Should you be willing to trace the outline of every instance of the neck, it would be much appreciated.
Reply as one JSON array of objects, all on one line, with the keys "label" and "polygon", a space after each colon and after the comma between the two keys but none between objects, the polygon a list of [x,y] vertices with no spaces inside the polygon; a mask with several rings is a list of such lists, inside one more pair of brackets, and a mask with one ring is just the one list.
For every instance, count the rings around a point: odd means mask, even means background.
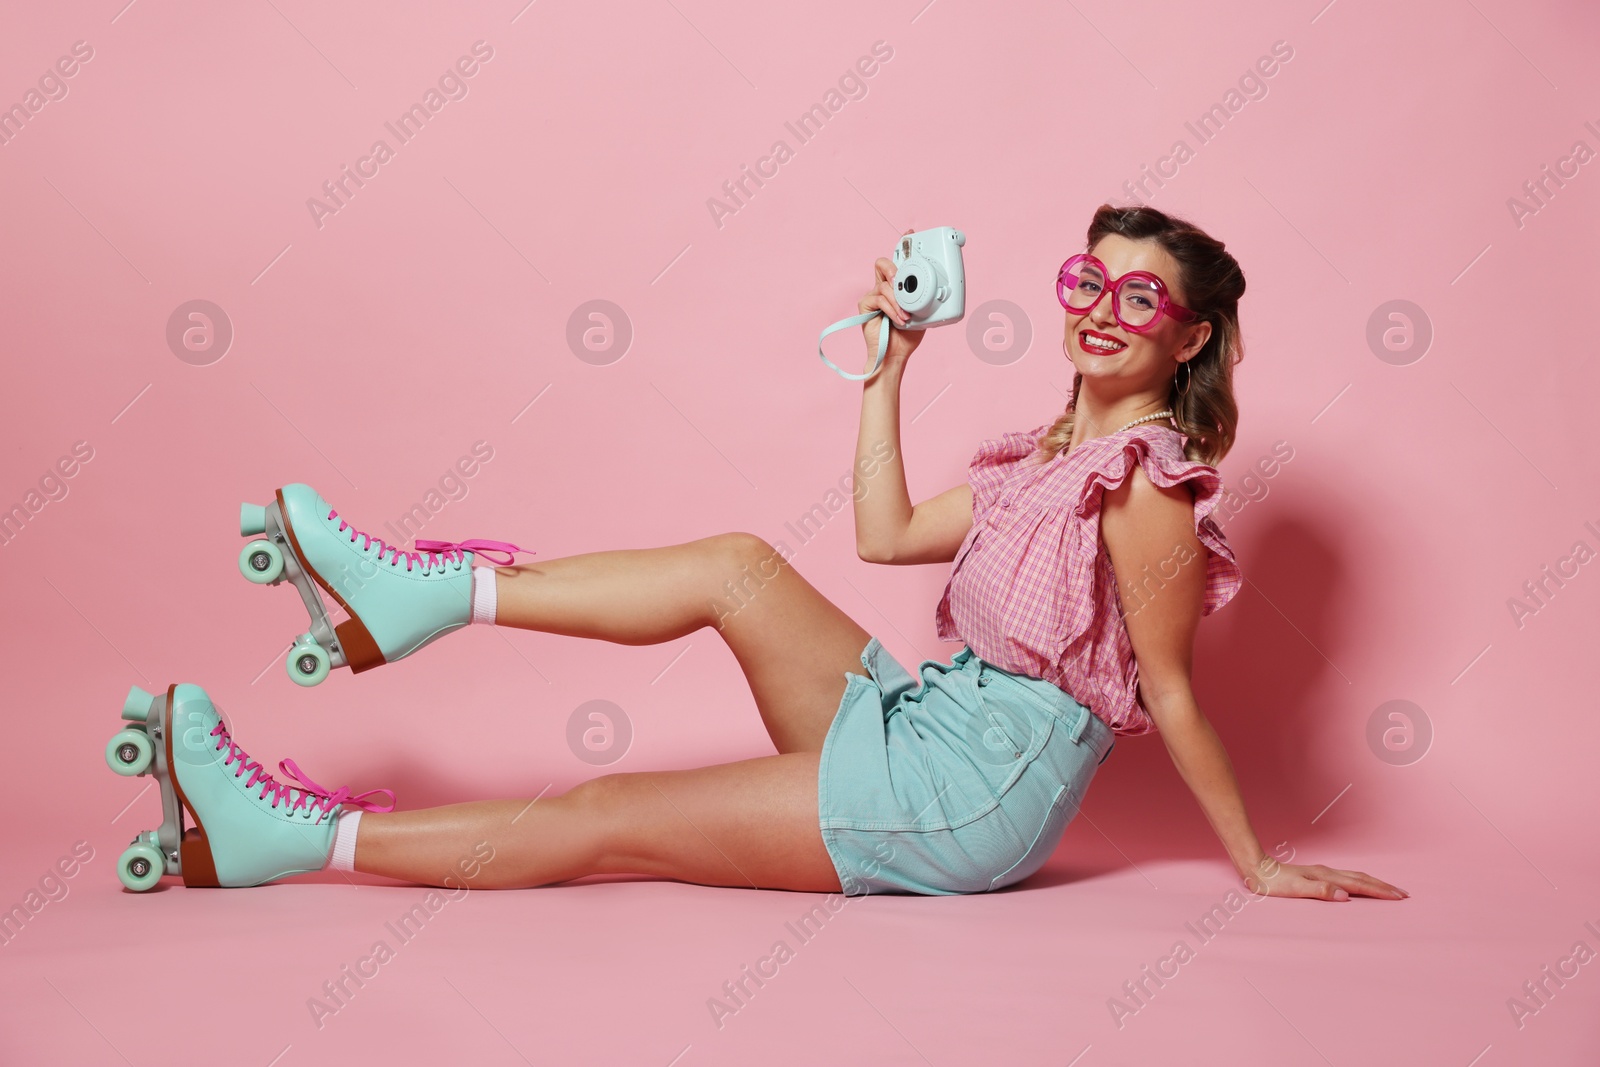
[{"label": "neck", "polygon": [[[1093,389],[1087,377],[1081,384],[1077,402],[1070,448],[1075,448],[1082,442],[1115,433],[1127,424],[1144,416],[1168,409],[1167,398],[1150,393],[1107,396]],[[1150,420],[1158,425],[1162,420]]]}]

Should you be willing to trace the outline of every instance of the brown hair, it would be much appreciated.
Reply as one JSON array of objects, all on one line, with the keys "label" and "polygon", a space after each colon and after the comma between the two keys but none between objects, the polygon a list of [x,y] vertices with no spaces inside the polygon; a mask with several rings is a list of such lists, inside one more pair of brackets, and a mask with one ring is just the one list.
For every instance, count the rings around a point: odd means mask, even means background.
[{"label": "brown hair", "polygon": [[[1166,406],[1174,412],[1173,422],[1186,439],[1185,456],[1214,466],[1228,453],[1234,442],[1239,412],[1233,393],[1232,367],[1243,359],[1243,343],[1238,318],[1238,303],[1246,288],[1243,271],[1224,245],[1188,221],[1147,206],[1117,207],[1105,202],[1096,210],[1087,232],[1087,248],[1091,249],[1106,235],[1115,233],[1131,240],[1154,240],[1179,264],[1179,286],[1186,295],[1187,305],[1213,327],[1209,338],[1183,371],[1174,376]],[[1037,445],[1047,462],[1070,442],[1082,375],[1075,370],[1071,398],[1065,413],[1040,438]],[[1181,396],[1178,379],[1188,379]]]}]

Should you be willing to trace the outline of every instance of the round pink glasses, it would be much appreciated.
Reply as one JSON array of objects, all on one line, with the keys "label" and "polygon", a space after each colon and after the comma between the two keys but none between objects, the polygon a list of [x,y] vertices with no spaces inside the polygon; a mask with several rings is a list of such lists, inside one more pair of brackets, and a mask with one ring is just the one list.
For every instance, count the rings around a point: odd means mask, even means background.
[{"label": "round pink glasses", "polygon": [[1131,271],[1117,278],[1111,278],[1103,263],[1091,254],[1083,253],[1072,256],[1064,263],[1058,275],[1057,289],[1059,302],[1071,315],[1082,316],[1092,310],[1108,290],[1114,294],[1112,306],[1116,319],[1124,328],[1136,333],[1142,333],[1152,329],[1164,313],[1179,322],[1190,322],[1198,317],[1195,312],[1172,301],[1167,287],[1156,274],[1146,271]]}]

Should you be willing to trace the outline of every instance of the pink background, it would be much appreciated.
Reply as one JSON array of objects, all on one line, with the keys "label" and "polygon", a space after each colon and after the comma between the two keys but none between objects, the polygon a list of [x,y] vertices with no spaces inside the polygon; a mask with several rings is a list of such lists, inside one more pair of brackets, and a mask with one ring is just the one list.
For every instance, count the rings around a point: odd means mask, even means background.
[{"label": "pink background", "polygon": [[[14,13],[0,42],[0,104],[18,101],[80,39],[94,55],[0,152],[7,221],[0,506],[17,504],[79,440],[94,456],[0,553],[10,695],[0,907],[15,905],[80,840],[94,856],[0,953],[0,1061],[85,1063],[531,1062],[592,1063],[1595,1063],[1600,963],[1589,963],[1519,1028],[1506,1002],[1600,927],[1595,706],[1600,563],[1588,562],[1520,629],[1507,603],[1582,540],[1600,550],[1592,316],[1600,178],[1591,162],[1519,227],[1506,203],[1600,125],[1594,8],[1574,2],[1088,5],[635,3],[616,7],[556,3],[170,6],[112,0]],[[378,672],[300,691],[272,658],[306,622],[291,592],[253,588],[237,574],[237,505],[302,479],[374,533],[419,500],[479,440],[494,456],[423,535],[514,539],[544,558],[748,530],[796,549],[793,564],[909,666],[959,650],[933,638],[932,612],[948,567],[877,568],[857,560],[847,510],[802,547],[786,526],[835,489],[852,461],[860,393],[817,361],[816,331],[848,313],[899,230],[953,224],[967,232],[968,307],[1009,299],[1032,319],[1033,346],[1011,362],[976,359],[963,324],[931,334],[906,378],[903,439],[914,500],[958,484],[979,441],[1057,414],[1071,386],[1051,279],[1094,211],[1181,137],[1196,153],[1151,200],[1223,238],[1247,271],[1238,443],[1219,469],[1249,503],[1224,525],[1249,582],[1199,633],[1196,692],[1233,756],[1258,831],[1302,860],[1365,869],[1412,891],[1405,903],[1262,901],[1202,946],[1186,929],[1237,882],[1156,737],[1119,744],[1048,868],[1016,890],[985,897],[856,900],[720,1030],[705,1005],[821,897],[624,880],[454,901],[321,1030],[305,1005],[425,891],[322,876],[247,893],[120,890],[112,866],[131,836],[157,824],[156,794],[110,774],[100,756],[129,684],[207,686],[256,758],[292,757],[323,783],[394,787],[405,807],[565,788],[598,772],[567,748],[567,716],[592,698],[624,708],[635,737],[613,771],[693,766],[771,752],[732,653],[708,630],[667,646],[624,647],[527,632],[472,630]],[[320,229],[305,205],[479,39],[494,57]],[[236,335],[219,362],[191,366],[166,346],[167,317],[191,298],[221,305]],[[621,305],[635,333],[622,359],[593,366],[567,348],[568,316],[594,298]],[[1417,704],[1433,727],[1425,758],[1393,766],[1368,747],[1368,717],[1397,698]],[[1396,298],[1420,305],[1435,333],[1425,356],[1386,363],[1367,344],[1368,317]],[[894,54],[809,144],[784,130],[880,39]],[[1279,41],[1294,53],[1209,144],[1185,129]],[[719,229],[705,202],[782,137],[795,156]],[[1119,1029],[1106,1003],[1182,937],[1197,954]],[[1294,453],[1269,479],[1248,478],[1279,441]],[[862,345],[845,334],[829,354],[858,370]]]}]

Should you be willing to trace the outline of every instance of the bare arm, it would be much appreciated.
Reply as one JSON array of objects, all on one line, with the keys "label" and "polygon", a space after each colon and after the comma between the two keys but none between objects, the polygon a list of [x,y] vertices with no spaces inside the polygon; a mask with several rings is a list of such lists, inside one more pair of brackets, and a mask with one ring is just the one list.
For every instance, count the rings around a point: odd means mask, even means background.
[{"label": "bare arm", "polygon": [[[964,483],[912,507],[907,488],[900,443],[900,387],[908,358],[922,338],[922,331],[893,331],[881,371],[863,384],[862,408],[855,463],[854,513],[858,556],[867,562],[913,564],[951,561],[970,528],[972,501],[970,486]],[[893,261],[882,257],[875,262],[876,285],[858,303],[859,311],[884,310],[901,323],[905,316],[892,296]],[[880,319],[863,325],[868,351],[875,354]]]},{"label": "bare arm", "polygon": [[1231,763],[1221,742],[1197,704],[1191,686],[1193,640],[1204,603],[1207,550],[1194,533],[1193,495],[1185,484],[1158,488],[1137,466],[1121,486],[1106,492],[1100,529],[1117,578],[1128,633],[1138,666],[1140,699],[1153,718],[1175,766],[1194,796],[1248,889],[1260,894],[1344,900],[1352,894],[1399,899],[1405,892],[1362,872],[1279,863],[1265,854],[1247,816]]}]

